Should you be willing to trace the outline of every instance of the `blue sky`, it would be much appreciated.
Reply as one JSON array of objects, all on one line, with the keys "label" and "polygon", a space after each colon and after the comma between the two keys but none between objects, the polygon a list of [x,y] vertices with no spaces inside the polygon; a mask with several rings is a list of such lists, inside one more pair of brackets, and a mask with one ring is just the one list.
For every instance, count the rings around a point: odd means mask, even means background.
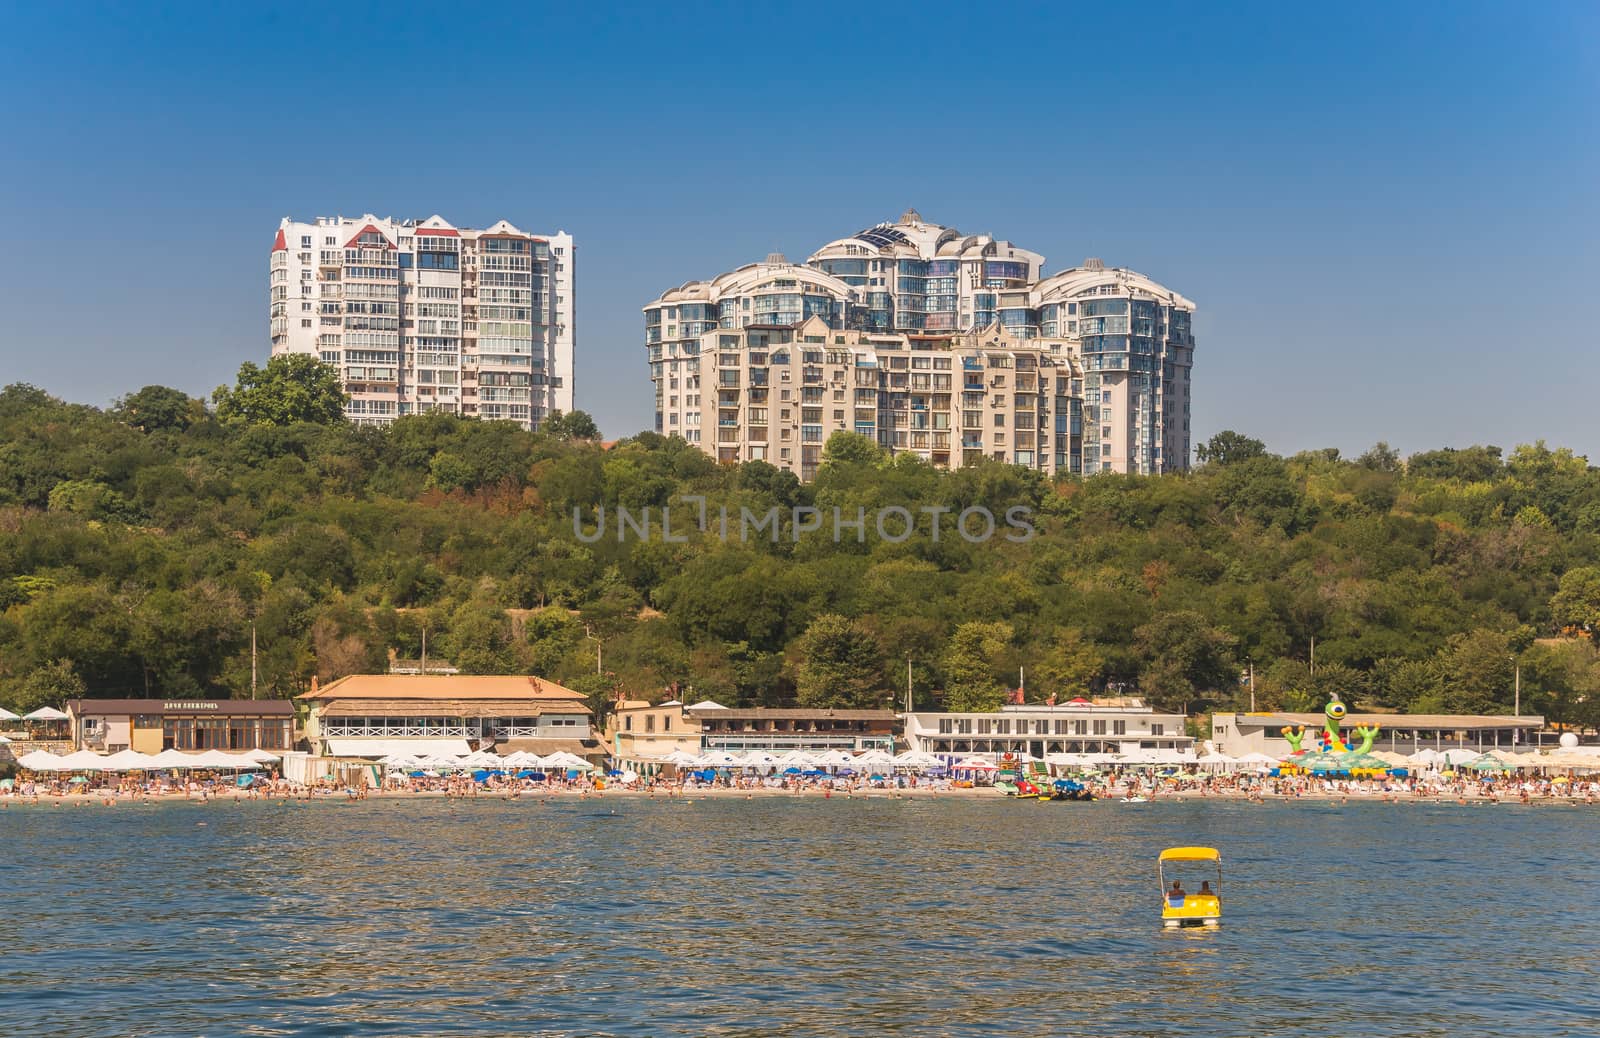
[{"label": "blue sky", "polygon": [[782,251],[792,257],[914,206],[929,220],[1005,238],[1046,255],[1050,271],[1092,256],[1142,271],[1197,301],[1194,434],[1237,427],[1283,452],[1328,445],[1355,452],[1382,438],[1403,449],[1544,439],[1600,458],[1596,323],[1587,317],[1599,280],[1600,4],[1361,4],[673,5],[636,11],[480,5],[5,6],[0,12],[0,183],[12,244],[0,254],[0,382],[30,381],[66,398],[98,404],[150,382],[203,394],[267,352],[267,254],[279,217],[372,213],[567,230],[578,237],[578,402],[614,437],[652,424],[639,307],[665,288]]}]

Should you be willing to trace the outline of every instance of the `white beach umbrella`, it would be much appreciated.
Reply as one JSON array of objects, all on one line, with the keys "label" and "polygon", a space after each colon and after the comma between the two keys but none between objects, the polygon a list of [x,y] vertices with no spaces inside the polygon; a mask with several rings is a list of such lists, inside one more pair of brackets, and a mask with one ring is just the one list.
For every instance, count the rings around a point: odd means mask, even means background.
[{"label": "white beach umbrella", "polygon": [[109,771],[121,771],[150,770],[154,765],[155,755],[144,754],[130,749],[126,749],[110,755],[103,760],[103,769]]},{"label": "white beach umbrella", "polygon": [[594,766],[580,757],[564,751],[560,751],[545,758],[546,766],[566,769],[587,770],[592,770]]},{"label": "white beach umbrella", "polygon": [[53,771],[62,770],[59,766],[62,758],[55,754],[40,750],[27,753],[17,760],[19,766],[32,771]]},{"label": "white beach umbrella", "polygon": [[82,750],[66,755],[59,760],[58,770],[73,770],[96,771],[113,770],[107,768],[106,763],[108,758],[89,750]]},{"label": "white beach umbrella", "polygon": [[260,770],[261,765],[244,754],[234,754],[218,750],[208,750],[199,755],[200,763],[196,766],[220,770]]},{"label": "white beach umbrella", "polygon": [[1482,755],[1478,750],[1459,747],[1444,750],[1439,756],[1443,763],[1453,767],[1461,765],[1476,759]]},{"label": "white beach umbrella", "polygon": [[942,766],[943,762],[940,758],[932,754],[921,751],[907,751],[891,758],[892,766],[916,770],[925,770]]},{"label": "white beach umbrella", "polygon": [[46,706],[35,710],[25,715],[22,719],[41,721],[54,721],[69,720],[69,715],[57,709]]},{"label": "white beach umbrella", "polygon": [[263,764],[271,764],[280,761],[281,757],[268,751],[261,749],[253,749],[246,752],[245,756],[258,763]]},{"label": "white beach umbrella", "polygon": [[999,770],[997,765],[985,759],[973,757],[955,764],[953,770],[982,771],[995,771]]},{"label": "white beach umbrella", "polygon": [[0,706],[0,721],[19,720],[22,716]]},{"label": "white beach umbrella", "polygon": [[195,763],[199,755],[186,753],[175,749],[166,749],[155,755],[151,763],[153,767],[164,769],[184,769],[199,766]]}]

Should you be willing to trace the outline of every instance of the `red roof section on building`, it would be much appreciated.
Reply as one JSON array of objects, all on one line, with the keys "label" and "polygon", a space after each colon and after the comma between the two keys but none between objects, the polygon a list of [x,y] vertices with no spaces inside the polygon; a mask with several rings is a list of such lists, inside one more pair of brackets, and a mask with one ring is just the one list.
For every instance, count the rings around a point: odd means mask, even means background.
[{"label": "red roof section on building", "polygon": [[449,228],[426,228],[418,227],[415,232],[418,236],[425,235],[459,237],[459,231]]},{"label": "red roof section on building", "polygon": [[274,244],[271,251],[287,251],[287,246],[284,231],[280,228],[277,232]]},{"label": "red roof section on building", "polygon": [[394,244],[388,241],[387,237],[382,234],[384,233],[369,222],[346,243],[345,248],[355,248],[361,236],[369,232],[377,234],[384,240],[385,246],[390,249],[395,249]]}]

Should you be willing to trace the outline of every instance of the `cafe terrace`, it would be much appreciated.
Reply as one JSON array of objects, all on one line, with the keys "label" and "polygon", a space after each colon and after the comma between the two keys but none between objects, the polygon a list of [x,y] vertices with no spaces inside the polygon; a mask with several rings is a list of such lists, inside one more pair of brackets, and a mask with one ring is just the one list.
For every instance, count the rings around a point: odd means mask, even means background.
[{"label": "cafe terrace", "polygon": [[534,676],[501,675],[371,674],[345,676],[297,698],[307,709],[304,734],[313,753],[324,757],[374,759],[398,755],[461,755],[490,748],[499,753],[524,752],[545,755],[563,751],[581,756],[599,751],[591,729],[591,712],[580,693]]}]

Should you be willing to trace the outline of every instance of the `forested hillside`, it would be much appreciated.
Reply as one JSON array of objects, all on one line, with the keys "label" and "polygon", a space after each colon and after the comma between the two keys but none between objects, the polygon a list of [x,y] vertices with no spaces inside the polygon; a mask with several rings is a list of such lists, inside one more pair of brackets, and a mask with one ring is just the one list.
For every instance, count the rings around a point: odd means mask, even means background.
[{"label": "forested hillside", "polygon": [[[1025,666],[1029,698],[1112,688],[1192,711],[1245,701],[1239,674],[1253,663],[1260,706],[1306,707],[1333,690],[1366,707],[1484,712],[1510,708],[1514,665],[1522,667],[1524,709],[1591,724],[1600,718],[1600,666],[1585,630],[1600,626],[1600,473],[1569,452],[1538,446],[1431,451],[1403,460],[1381,445],[1354,461],[1327,450],[1282,458],[1233,433],[1214,438],[1193,475],[1056,481],[996,463],[945,474],[845,433],[829,443],[822,475],[809,487],[765,463],[721,467],[687,444],[645,433],[602,449],[582,414],[564,417],[552,434],[441,416],[405,418],[386,430],[351,426],[315,402],[273,399],[274,387],[243,376],[209,407],[163,387],[149,387],[104,410],[63,403],[27,385],[0,391],[0,702],[21,710],[71,694],[178,697],[249,694],[251,625],[255,624],[262,695],[287,696],[337,674],[385,669],[390,650],[414,659],[426,628],[429,652],[471,672],[536,672],[602,699],[615,689],[654,699],[669,687],[727,703],[880,704],[903,695],[908,658],[919,703],[994,704]],[[1031,507],[1039,534],[1027,543],[933,538],[927,522],[904,544],[819,532],[725,543],[716,533],[717,509],[866,508]],[[699,511],[685,496],[704,496],[713,526],[678,543],[608,535],[591,545],[574,534],[573,508],[593,532],[596,508],[673,508],[674,537]]]}]

